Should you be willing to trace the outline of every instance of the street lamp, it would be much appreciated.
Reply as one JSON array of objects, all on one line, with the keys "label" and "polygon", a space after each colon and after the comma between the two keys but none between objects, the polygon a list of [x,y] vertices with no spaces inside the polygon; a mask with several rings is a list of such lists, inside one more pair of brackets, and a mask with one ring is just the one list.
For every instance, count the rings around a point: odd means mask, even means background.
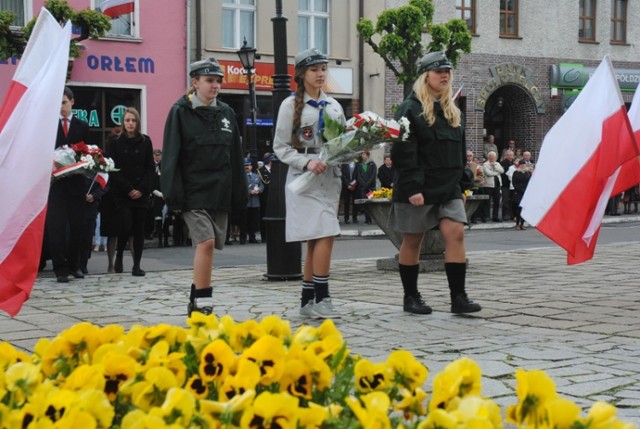
[{"label": "street lamp", "polygon": [[252,77],[256,54],[256,49],[249,46],[248,47],[246,38],[244,38],[243,46],[236,52],[246,73],[249,87],[250,99],[251,129],[251,137],[248,145],[248,149],[253,160],[257,160],[257,151],[256,147],[257,143],[256,105],[255,84],[253,81]]}]

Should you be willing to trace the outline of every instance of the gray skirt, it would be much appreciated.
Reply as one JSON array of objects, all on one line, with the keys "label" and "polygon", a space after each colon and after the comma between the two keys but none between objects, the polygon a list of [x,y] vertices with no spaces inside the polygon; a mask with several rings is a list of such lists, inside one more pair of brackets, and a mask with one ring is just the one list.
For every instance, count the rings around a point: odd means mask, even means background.
[{"label": "gray skirt", "polygon": [[427,231],[439,225],[441,219],[448,218],[456,222],[467,224],[467,217],[462,199],[454,199],[441,204],[417,206],[407,203],[403,203],[393,202],[388,222],[388,227],[396,231],[403,233],[418,233]]}]

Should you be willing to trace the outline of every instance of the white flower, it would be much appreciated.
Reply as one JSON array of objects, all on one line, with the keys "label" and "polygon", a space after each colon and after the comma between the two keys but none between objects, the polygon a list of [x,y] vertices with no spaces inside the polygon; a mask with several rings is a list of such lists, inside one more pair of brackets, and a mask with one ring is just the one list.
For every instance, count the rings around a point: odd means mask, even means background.
[{"label": "white flower", "polygon": [[398,121],[401,127],[401,128],[404,132],[402,135],[402,140],[407,140],[409,136],[410,132],[410,124],[409,120],[405,117],[403,116]]}]

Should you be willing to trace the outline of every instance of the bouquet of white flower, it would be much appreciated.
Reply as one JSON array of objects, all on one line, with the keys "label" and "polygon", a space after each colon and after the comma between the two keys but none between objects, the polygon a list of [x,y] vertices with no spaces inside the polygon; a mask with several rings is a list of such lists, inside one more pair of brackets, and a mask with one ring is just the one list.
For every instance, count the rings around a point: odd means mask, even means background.
[{"label": "bouquet of white flower", "polygon": [[[318,158],[331,166],[338,165],[352,160],[366,150],[370,150],[381,144],[406,140],[409,135],[409,121],[403,116],[399,121],[391,120],[386,120],[374,113],[366,111],[355,115],[344,125],[330,118],[325,112],[323,117],[324,123],[323,137],[327,140],[322,146]],[[297,194],[303,193],[314,181],[314,173],[307,171],[291,182],[287,186],[289,190]]]}]

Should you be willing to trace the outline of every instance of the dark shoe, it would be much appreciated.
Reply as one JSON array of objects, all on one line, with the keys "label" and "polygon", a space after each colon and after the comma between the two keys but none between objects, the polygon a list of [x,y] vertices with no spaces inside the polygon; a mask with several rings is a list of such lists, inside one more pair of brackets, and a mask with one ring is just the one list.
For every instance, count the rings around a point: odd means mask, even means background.
[{"label": "dark shoe", "polygon": [[502,222],[502,220],[498,218],[495,218],[491,220],[494,222]]},{"label": "dark shoe", "polygon": [[345,219],[344,222],[346,224],[350,224],[350,221]]},{"label": "dark shoe", "polygon": [[452,299],[451,308],[451,313],[471,313],[481,311],[481,306],[469,299],[466,294],[459,294]]},{"label": "dark shoe", "polygon": [[228,246],[231,246],[233,244],[232,241],[228,240],[226,240],[224,244]]},{"label": "dark shoe", "polygon": [[140,268],[138,267],[134,267],[132,270],[132,275],[135,276],[139,276],[139,277],[147,275],[146,274],[146,272]]},{"label": "dark shoe", "polygon": [[203,298],[196,298],[192,301],[189,302],[188,307],[188,316],[190,317],[193,312],[199,312],[205,315],[209,315],[213,313],[213,297],[205,297]]},{"label": "dark shoe", "polygon": [[68,276],[57,276],[57,282],[60,283],[68,283],[69,281]]},{"label": "dark shoe", "polygon": [[78,270],[74,271],[72,275],[73,275],[74,278],[79,279],[83,279],[85,277],[83,273],[79,268]]},{"label": "dark shoe", "polygon": [[116,259],[114,263],[114,271],[117,273],[122,273],[123,271],[123,263],[122,259],[118,259],[116,256]]},{"label": "dark shoe", "polygon": [[86,275],[87,273],[88,275],[88,270],[86,266],[85,267],[81,267],[81,272]]},{"label": "dark shoe", "polygon": [[251,239],[250,238],[249,243],[255,244],[260,243],[255,239]]},{"label": "dark shoe", "polygon": [[424,301],[419,293],[415,295],[404,295],[404,303],[403,307],[404,311],[416,314],[432,314],[432,309]]}]

